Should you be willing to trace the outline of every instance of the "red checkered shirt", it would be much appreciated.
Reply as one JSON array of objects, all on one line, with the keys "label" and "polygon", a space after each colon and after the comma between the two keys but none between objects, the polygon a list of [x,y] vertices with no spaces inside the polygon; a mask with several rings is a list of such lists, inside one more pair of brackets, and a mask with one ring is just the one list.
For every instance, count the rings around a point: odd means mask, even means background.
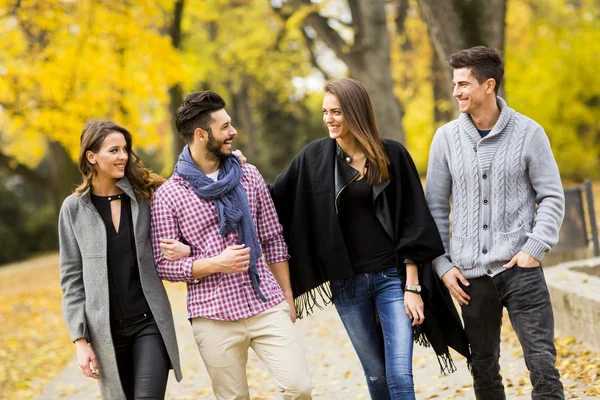
[{"label": "red checkered shirt", "polygon": [[[264,257],[259,259],[256,264],[260,277],[260,289],[268,301],[263,303],[254,290],[247,272],[231,274],[216,273],[197,280],[192,275],[192,260],[217,256],[228,246],[238,244],[238,235],[235,231],[224,237],[220,235],[218,218],[213,201],[200,198],[194,191],[190,183],[175,173],[155,192],[152,203],[152,241],[154,258],[158,273],[162,279],[175,282],[186,282],[188,290],[187,300],[188,318],[202,317],[217,320],[232,321],[250,317],[271,308],[284,300],[284,295],[275,278],[265,263],[270,264],[284,261],[290,258],[282,234],[282,229],[267,186],[257,168],[249,164],[244,164],[241,182],[246,193]],[[191,247],[191,255],[174,262],[167,261],[163,256],[159,246],[159,238],[169,238],[186,241]]]}]

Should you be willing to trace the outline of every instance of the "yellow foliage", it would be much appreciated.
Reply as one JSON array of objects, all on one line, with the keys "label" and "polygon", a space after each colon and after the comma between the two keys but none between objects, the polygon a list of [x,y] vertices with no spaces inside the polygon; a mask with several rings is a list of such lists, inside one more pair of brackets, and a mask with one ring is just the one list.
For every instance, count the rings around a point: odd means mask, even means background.
[{"label": "yellow foliage", "polygon": [[[435,130],[433,117],[434,103],[431,73],[431,62],[433,50],[430,43],[426,25],[421,19],[417,8],[416,1],[411,1],[409,11],[405,23],[405,31],[394,36],[391,48],[391,54],[394,70],[394,75],[396,83],[395,92],[404,107],[403,123],[406,134],[406,143],[418,170],[423,174],[426,170],[430,146]],[[402,46],[408,42],[409,46]]]},{"label": "yellow foliage", "polygon": [[600,82],[597,78],[597,67],[600,63],[600,24],[594,16],[597,12],[597,6],[593,0],[582,0],[575,5],[565,0],[540,0],[536,2],[515,1],[508,2],[506,38],[506,84],[508,103],[518,111],[524,113],[542,125],[550,138],[556,159],[563,175],[575,179],[598,175],[599,159],[598,137],[600,133]]},{"label": "yellow foliage", "polygon": [[0,41],[0,141],[3,151],[34,167],[44,154],[48,138],[60,142],[74,158],[77,153],[79,134],[84,121],[91,118],[112,119],[134,132],[137,143],[143,146],[156,145],[163,141],[157,128],[168,116],[168,87],[189,76],[182,70],[180,58],[163,32],[173,4],[164,0],[152,2],[85,1],[69,2],[56,0],[48,1],[23,1],[15,10],[8,0],[1,0],[0,5],[0,32],[6,40]]}]

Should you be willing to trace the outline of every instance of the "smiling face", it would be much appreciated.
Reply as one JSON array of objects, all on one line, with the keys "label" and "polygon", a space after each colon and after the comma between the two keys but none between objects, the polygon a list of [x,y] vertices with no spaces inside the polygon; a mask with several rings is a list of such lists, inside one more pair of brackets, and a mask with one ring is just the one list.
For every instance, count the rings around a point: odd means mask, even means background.
[{"label": "smiling face", "polygon": [[480,84],[472,73],[470,68],[460,68],[454,70],[453,88],[453,96],[457,99],[460,112],[472,114],[476,113],[484,103],[488,94],[493,93],[493,89],[495,81],[491,78],[485,81]]},{"label": "smiling face", "polygon": [[212,120],[209,126],[209,128],[204,135],[206,144],[205,145],[207,155],[220,160],[228,157],[232,155],[232,149],[231,142],[237,134],[236,129],[231,124],[231,118],[227,112],[223,109],[213,112],[211,115]]},{"label": "smiling face", "polygon": [[324,97],[322,109],[324,123],[328,130],[330,138],[335,139],[339,139],[351,134],[345,121],[341,107],[337,96],[331,93],[327,92]]},{"label": "smiling face", "polygon": [[91,151],[87,151],[86,156],[88,160],[94,167],[95,175],[96,179],[105,179],[118,180],[123,178],[129,157],[128,149],[126,139],[122,133],[113,131],[104,138],[99,150],[95,153]]}]

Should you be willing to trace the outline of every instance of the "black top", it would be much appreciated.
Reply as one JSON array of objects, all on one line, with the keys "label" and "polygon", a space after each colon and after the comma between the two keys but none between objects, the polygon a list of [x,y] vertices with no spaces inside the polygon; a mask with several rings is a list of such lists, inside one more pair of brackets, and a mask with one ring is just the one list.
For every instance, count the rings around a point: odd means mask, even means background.
[{"label": "black top", "polygon": [[339,220],[341,229],[354,273],[373,272],[396,266],[395,245],[393,241],[377,218],[373,205],[373,193],[372,186],[367,183],[365,178],[354,181],[347,185],[340,194]]},{"label": "black top", "polygon": [[479,130],[478,128],[478,131],[481,137],[482,138],[486,137],[491,131],[492,130]]},{"label": "black top", "polygon": [[[97,196],[92,194],[91,199],[103,220],[106,228],[107,240],[107,252],[110,305],[110,315],[112,320],[126,319],[140,315],[150,311],[144,295],[140,280],[133,228],[130,198],[124,194],[112,196]],[[121,199],[121,211],[120,224],[118,233],[113,225],[110,202]]]}]

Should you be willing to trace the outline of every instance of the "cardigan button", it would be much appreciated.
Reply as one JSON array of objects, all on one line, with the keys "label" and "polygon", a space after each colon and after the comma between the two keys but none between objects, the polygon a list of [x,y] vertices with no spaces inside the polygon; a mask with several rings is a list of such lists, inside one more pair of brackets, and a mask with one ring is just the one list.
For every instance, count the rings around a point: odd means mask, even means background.
[{"label": "cardigan button", "polygon": [[483,202],[484,204],[488,204],[488,199],[484,199]]},{"label": "cardigan button", "polygon": [[488,250],[487,252],[487,249],[483,249],[482,252],[483,254],[487,254]]},{"label": "cardigan button", "polygon": [[484,229],[487,229],[488,227],[487,223],[486,225],[485,223],[483,226]]},{"label": "cardigan button", "polygon": [[487,174],[483,174],[483,179],[487,179]]}]

